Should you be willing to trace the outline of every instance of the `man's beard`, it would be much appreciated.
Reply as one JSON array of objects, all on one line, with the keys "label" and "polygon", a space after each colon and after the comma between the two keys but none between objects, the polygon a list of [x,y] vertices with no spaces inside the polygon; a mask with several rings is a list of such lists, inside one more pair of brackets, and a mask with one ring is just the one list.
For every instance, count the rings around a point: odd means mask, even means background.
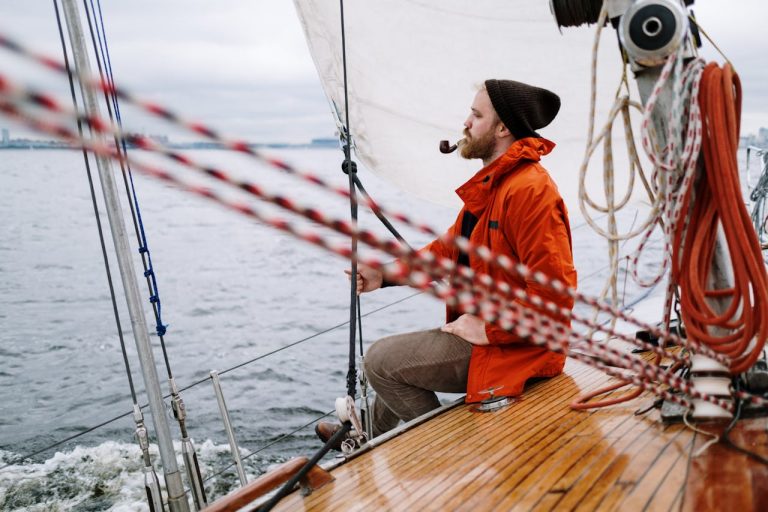
[{"label": "man's beard", "polygon": [[465,137],[465,143],[460,148],[460,153],[463,158],[468,159],[476,159],[487,160],[492,157],[495,147],[495,135],[493,130],[490,130],[479,137],[473,138],[469,137],[469,132],[465,129],[464,133]]}]

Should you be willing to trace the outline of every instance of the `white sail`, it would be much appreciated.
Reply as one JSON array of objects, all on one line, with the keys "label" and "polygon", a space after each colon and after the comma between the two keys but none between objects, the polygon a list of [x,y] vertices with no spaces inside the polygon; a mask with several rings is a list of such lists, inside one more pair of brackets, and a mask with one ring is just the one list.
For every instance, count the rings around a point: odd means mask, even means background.
[{"label": "white sail", "polygon": [[[590,69],[594,28],[580,27],[559,31],[546,1],[506,0],[440,0],[378,0],[373,2],[349,1],[344,3],[350,120],[350,127],[358,158],[373,171],[407,191],[443,204],[459,203],[453,191],[477,169],[477,162],[466,162],[455,154],[445,156],[438,152],[439,139],[459,139],[476,87],[488,78],[512,79],[551,89],[562,98],[562,108],[554,123],[539,132],[559,145],[545,162],[559,184],[571,211],[576,211],[577,175],[584,151],[589,111]],[[328,100],[344,120],[344,92],[341,37],[340,6],[337,0],[294,0],[308,43]],[[621,62],[614,30],[604,30],[599,54],[598,120],[603,119],[610,108],[621,75]]]}]

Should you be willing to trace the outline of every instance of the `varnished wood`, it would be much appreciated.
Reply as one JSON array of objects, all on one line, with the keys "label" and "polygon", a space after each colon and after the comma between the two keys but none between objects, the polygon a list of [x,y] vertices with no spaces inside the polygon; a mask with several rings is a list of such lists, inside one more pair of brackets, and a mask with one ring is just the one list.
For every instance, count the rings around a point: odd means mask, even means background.
[{"label": "varnished wood", "polygon": [[[246,506],[286,482],[300,471],[309,460],[306,456],[289,460],[241,488],[216,501],[204,509],[203,512],[215,512],[236,511]],[[315,465],[311,468],[309,472],[300,482],[301,487],[313,490],[319,488],[333,480],[333,476],[323,469]]]},{"label": "varnished wood", "polygon": [[[721,443],[709,446],[701,455],[690,459],[685,495],[683,499],[683,511],[691,511],[725,509],[744,511],[762,511],[768,509],[768,467],[744,454],[735,451]],[[764,458],[768,458],[768,418],[740,420],[730,434],[730,438],[736,445],[758,454]],[[703,430],[720,435],[726,427],[724,423],[698,426]],[[706,443],[709,437],[696,433],[694,451]]]},{"label": "varnished wood", "polygon": [[[577,394],[605,386],[611,378],[569,358],[564,375],[528,387],[521,400],[494,413],[475,413],[467,406],[458,406],[334,469],[335,481],[305,498],[296,493],[285,498],[275,510],[687,510],[723,510],[723,502],[742,510],[758,510],[756,504],[768,504],[768,468],[723,446],[713,446],[698,459],[691,456],[706,439],[681,424],[662,425],[656,411],[635,417],[634,412],[649,400],[648,396],[607,408],[584,411],[573,411],[568,405]],[[733,440],[768,455],[767,422],[761,419],[734,430]],[[740,494],[739,500],[722,502],[733,494]],[[614,397],[626,392],[619,390],[608,395]]]}]

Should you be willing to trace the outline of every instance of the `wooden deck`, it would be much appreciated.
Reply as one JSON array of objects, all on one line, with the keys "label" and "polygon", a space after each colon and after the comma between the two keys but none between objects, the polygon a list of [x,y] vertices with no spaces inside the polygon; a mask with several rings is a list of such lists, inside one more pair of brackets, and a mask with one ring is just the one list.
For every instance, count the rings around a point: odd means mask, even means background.
[{"label": "wooden deck", "polygon": [[[608,408],[582,412],[570,409],[569,402],[581,392],[597,388],[609,382],[609,377],[569,358],[564,375],[536,384],[526,391],[521,400],[497,412],[475,413],[468,406],[460,405],[332,470],[336,480],[304,498],[295,492],[284,499],[274,510],[495,510],[688,510],[766,510],[768,506],[768,467],[723,445],[713,445],[695,459],[692,455],[708,438],[680,424],[663,425],[656,410],[640,417],[632,413],[650,400],[646,397]],[[731,438],[740,445],[768,457],[768,422],[764,418],[740,421]],[[722,429],[722,425],[710,425],[704,428]]]}]

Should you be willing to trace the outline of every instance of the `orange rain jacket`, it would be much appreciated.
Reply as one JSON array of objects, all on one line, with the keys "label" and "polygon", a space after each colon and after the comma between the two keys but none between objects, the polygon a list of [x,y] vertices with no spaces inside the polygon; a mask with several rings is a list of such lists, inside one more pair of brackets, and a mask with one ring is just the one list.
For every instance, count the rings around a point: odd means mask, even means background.
[{"label": "orange rain jacket", "polygon": [[[525,138],[514,142],[505,153],[456,190],[465,204],[455,223],[449,230],[450,235],[460,236],[465,209],[479,218],[470,236],[471,243],[488,247],[496,254],[508,256],[515,263],[521,262],[534,272],[539,271],[572,287],[578,283],[573,262],[571,236],[567,210],[555,184],[547,172],[539,163],[541,156],[550,153],[555,143],[543,138]],[[532,377],[552,377],[562,372],[565,356],[535,345],[493,324],[486,324],[487,346],[473,345],[468,376],[466,402],[477,402],[489,396],[482,391],[503,386],[495,395],[513,396],[522,393],[525,382]],[[485,274],[569,309],[573,308],[573,299],[556,293],[530,280],[526,281],[470,255],[469,266],[476,272]],[[460,253],[455,247],[446,245],[438,239],[423,248],[439,256],[457,261]],[[454,321],[460,313],[447,307],[447,322]]]}]

